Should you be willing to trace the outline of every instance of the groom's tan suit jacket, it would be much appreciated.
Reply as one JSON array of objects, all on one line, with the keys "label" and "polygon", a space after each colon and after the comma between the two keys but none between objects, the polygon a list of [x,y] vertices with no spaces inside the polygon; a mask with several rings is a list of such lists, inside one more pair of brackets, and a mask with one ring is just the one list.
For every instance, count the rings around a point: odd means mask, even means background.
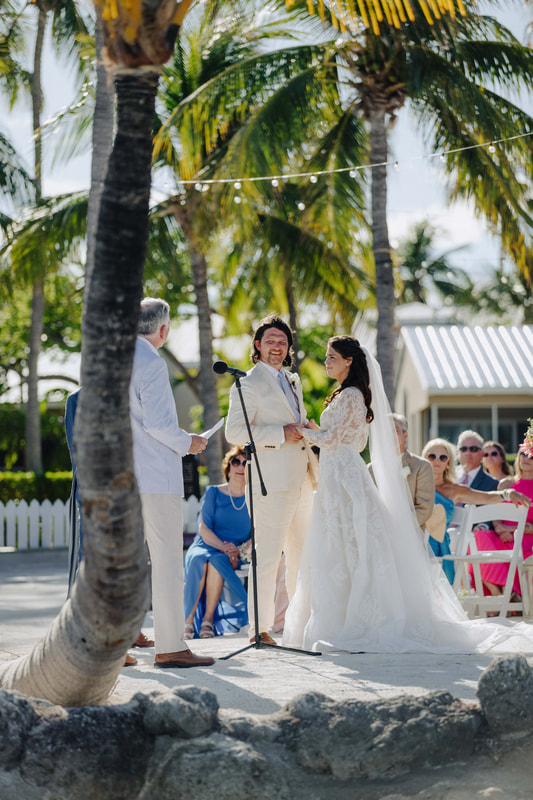
[{"label": "groom's tan suit jacket", "polygon": [[[294,422],[306,422],[306,417],[301,382],[296,374],[285,371],[298,400],[300,411],[300,420],[296,418],[289,402],[275,376],[259,362],[247,374],[241,381],[241,389],[251,427],[264,482],[268,492],[282,492],[301,487],[309,470],[315,485],[318,473],[318,465],[317,460],[308,443],[303,439],[296,443],[290,442],[282,442],[282,426]],[[233,444],[244,445],[249,438],[236,388],[233,387],[230,394],[230,403],[226,427],[226,438]],[[253,488],[255,492],[259,491],[258,479],[254,461]]]}]

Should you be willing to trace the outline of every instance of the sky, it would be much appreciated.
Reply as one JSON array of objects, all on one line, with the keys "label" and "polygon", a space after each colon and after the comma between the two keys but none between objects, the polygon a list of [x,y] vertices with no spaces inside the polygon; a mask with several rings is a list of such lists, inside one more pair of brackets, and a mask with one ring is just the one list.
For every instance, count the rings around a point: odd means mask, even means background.
[{"label": "sky", "polygon": [[[427,218],[438,231],[435,241],[436,253],[456,247],[466,247],[450,259],[454,264],[465,269],[475,276],[482,276],[489,266],[497,266],[499,258],[498,241],[488,234],[483,223],[475,218],[470,208],[463,203],[447,204],[442,172],[438,168],[437,159],[430,159],[429,144],[424,142],[409,113],[405,109],[400,112],[398,122],[390,137],[391,158],[399,166],[390,168],[388,211],[389,231],[393,247],[405,236],[416,222]],[[46,47],[43,73],[45,100],[43,120],[52,116],[71,101],[74,92],[71,69],[56,59],[48,42]],[[45,164],[43,174],[43,193],[48,195],[88,188],[91,158],[88,153],[64,165],[57,166],[52,170]],[[31,119],[29,103],[17,105],[9,114],[0,99],[1,125],[7,127],[21,152],[27,157],[28,163],[32,164]],[[491,12],[507,25],[521,41],[527,42],[526,27],[532,16],[531,7],[527,9],[520,3],[509,0],[497,7],[491,6]],[[189,343],[192,355],[196,339],[191,330],[184,340]]]}]

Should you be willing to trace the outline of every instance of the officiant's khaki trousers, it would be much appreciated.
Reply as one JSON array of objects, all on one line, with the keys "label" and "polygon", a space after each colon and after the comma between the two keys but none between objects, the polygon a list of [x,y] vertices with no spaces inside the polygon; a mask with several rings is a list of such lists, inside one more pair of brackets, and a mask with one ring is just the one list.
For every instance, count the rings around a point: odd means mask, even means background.
[{"label": "officiant's khaki trousers", "polygon": [[[275,604],[276,576],[282,552],[285,552],[286,568],[286,582],[289,599],[294,595],[303,545],[309,524],[313,501],[313,488],[308,474],[300,489],[283,492],[271,492],[265,497],[254,491],[253,495],[257,564],[258,610],[259,632],[268,632],[274,624]],[[250,571],[248,594],[248,605],[250,628],[250,637],[255,634],[254,620],[253,579]]]},{"label": "officiant's khaki trousers", "polygon": [[178,652],[188,648],[184,640],[184,588],[182,499],[180,495],[168,494],[141,494],[142,511],[145,537],[148,546],[152,568],[152,603],[154,624],[155,654]]}]

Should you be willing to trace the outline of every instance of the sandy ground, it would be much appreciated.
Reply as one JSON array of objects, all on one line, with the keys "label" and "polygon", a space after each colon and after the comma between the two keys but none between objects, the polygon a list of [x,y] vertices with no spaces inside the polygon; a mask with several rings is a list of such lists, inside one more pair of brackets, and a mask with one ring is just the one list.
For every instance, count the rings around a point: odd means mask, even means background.
[{"label": "sandy ground", "polygon": [[[420,695],[443,688],[464,701],[475,702],[477,682],[481,673],[491,662],[491,657],[476,655],[447,656],[421,655],[332,654],[313,656],[281,650],[251,648],[226,660],[219,659],[248,645],[247,634],[191,641],[193,651],[217,658],[213,667],[162,671],[153,666],[154,648],[129,650],[138,658],[138,665],[122,669],[111,702],[124,702],[136,693],[188,685],[201,686],[216,693],[222,712],[242,712],[262,715],[275,712],[297,695],[309,691],[318,691],[339,701],[347,698],[365,700],[385,699],[401,694]],[[38,552],[0,552],[0,661],[10,660],[29,651],[58,612],[66,596],[66,550]],[[530,766],[533,749],[527,742],[505,754],[499,753],[497,760],[483,756],[439,770],[410,776],[394,782],[394,792],[383,793],[383,787],[366,788],[364,796],[347,787],[345,797],[390,798],[412,797],[454,800],[533,797]],[[149,637],[153,632],[151,617],[148,613],[143,630]]]}]

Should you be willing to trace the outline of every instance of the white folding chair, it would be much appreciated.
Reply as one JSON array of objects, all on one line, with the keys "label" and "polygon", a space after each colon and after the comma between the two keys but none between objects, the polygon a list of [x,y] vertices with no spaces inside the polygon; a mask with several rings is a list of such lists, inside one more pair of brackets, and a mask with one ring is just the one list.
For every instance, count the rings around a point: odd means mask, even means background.
[{"label": "white folding chair", "polygon": [[[448,560],[453,560],[456,566],[456,576],[453,589],[459,594],[461,583],[467,588],[470,584],[467,568],[467,564],[472,564],[474,577],[473,593],[463,596],[459,595],[462,604],[471,619],[477,614],[485,617],[488,611],[498,611],[500,616],[506,616],[509,611],[522,611],[522,601],[511,601],[512,587],[517,570],[523,561],[522,542],[528,509],[524,506],[515,506],[509,503],[500,503],[495,505],[467,506],[460,510],[462,518],[458,535],[455,553],[442,557]],[[496,519],[501,519],[517,522],[512,549],[491,551],[478,550],[472,526]],[[509,569],[502,595],[484,595],[480,565],[489,563],[509,563]]]}]

